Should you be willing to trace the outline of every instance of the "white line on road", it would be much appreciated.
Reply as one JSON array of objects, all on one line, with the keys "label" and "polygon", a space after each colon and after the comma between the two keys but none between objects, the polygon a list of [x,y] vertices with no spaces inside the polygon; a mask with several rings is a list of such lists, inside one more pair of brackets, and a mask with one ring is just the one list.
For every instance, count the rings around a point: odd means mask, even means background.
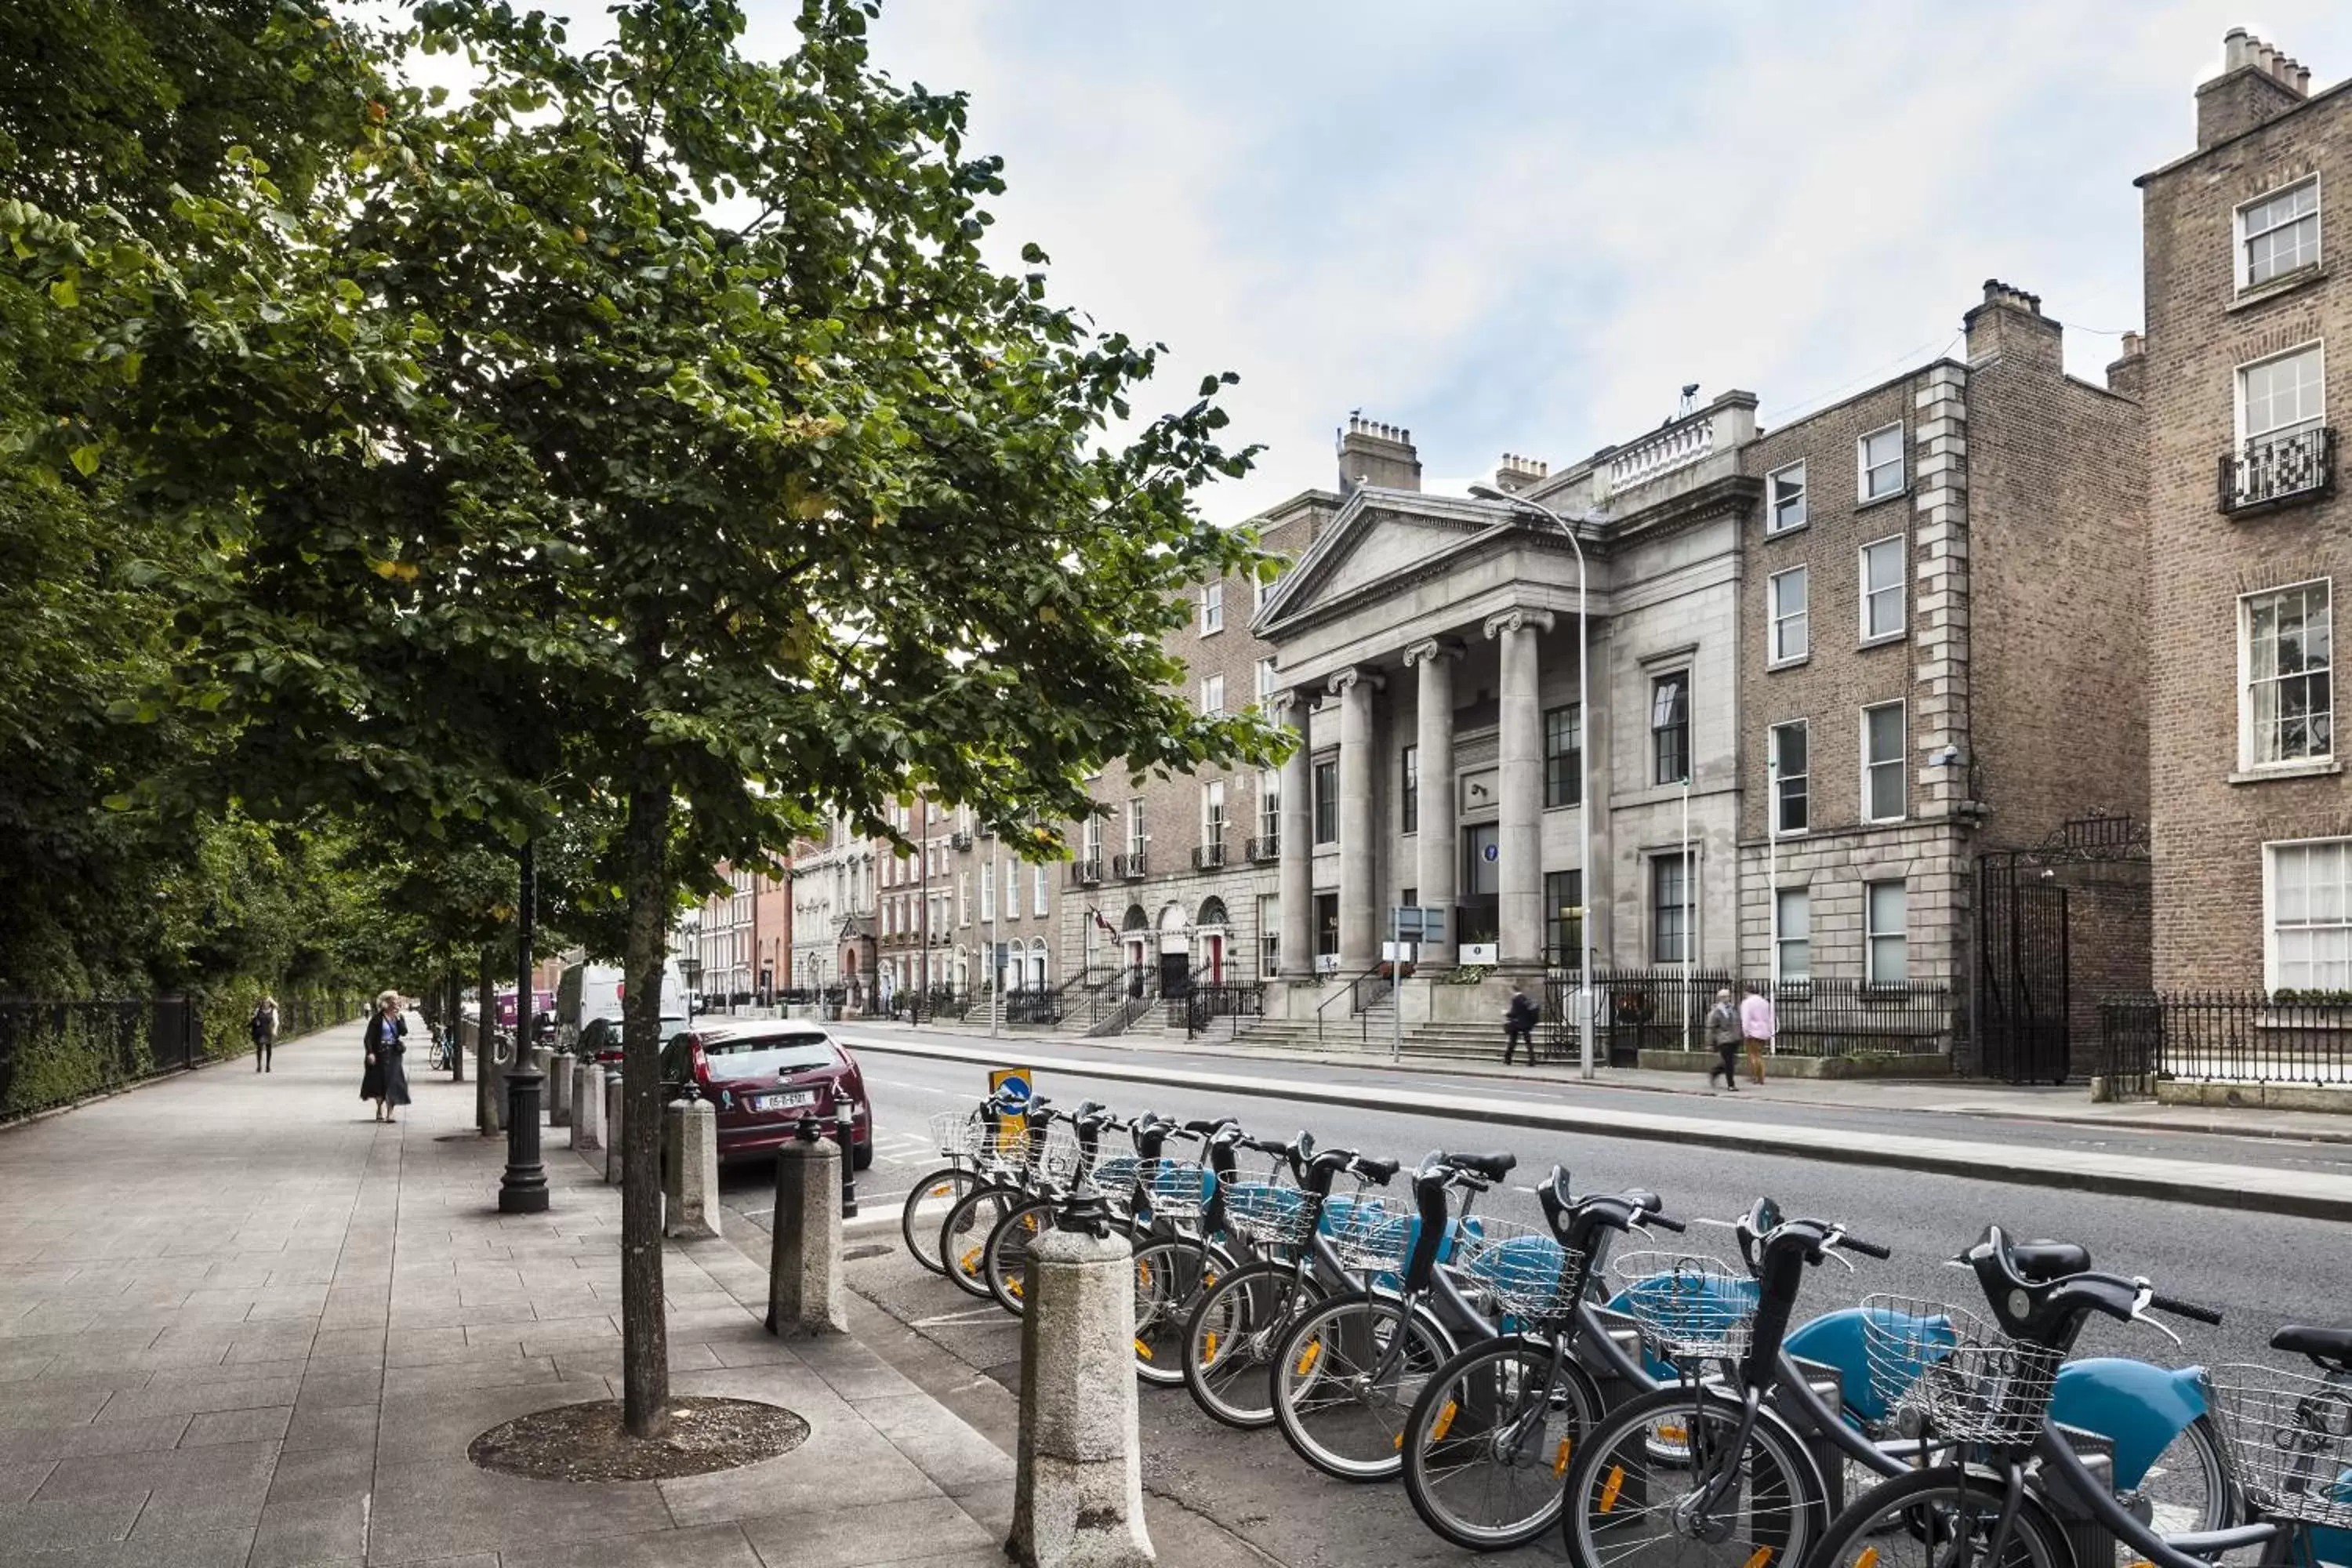
[{"label": "white line on road", "polygon": [[908,1326],[916,1329],[941,1327],[989,1319],[1010,1321],[1003,1310],[992,1303],[956,1312],[937,1315],[915,1321]]}]

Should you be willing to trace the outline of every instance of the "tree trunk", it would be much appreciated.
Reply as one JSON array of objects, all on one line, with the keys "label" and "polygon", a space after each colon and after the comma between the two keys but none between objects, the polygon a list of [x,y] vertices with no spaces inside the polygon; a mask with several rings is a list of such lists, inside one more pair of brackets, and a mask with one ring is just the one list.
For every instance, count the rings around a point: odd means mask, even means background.
[{"label": "tree trunk", "polygon": [[458,1042],[458,1026],[461,1005],[462,976],[457,959],[453,955],[448,962],[445,974],[442,1016],[452,1041],[451,1057],[453,1081],[462,1083],[465,1079],[465,1054]]},{"label": "tree trunk", "polygon": [[623,844],[628,913],[624,968],[622,1296],[625,1426],[630,1434],[640,1438],[658,1437],[667,1428],[668,1391],[658,1156],[661,1119],[659,1058],[663,971],[671,914],[671,886],[667,861],[671,799],[667,785],[632,791]]},{"label": "tree trunk", "polygon": [[495,1054],[492,1039],[495,1022],[495,949],[484,949],[478,961],[478,1023],[476,1047],[477,1111],[478,1131],[487,1138],[499,1130],[492,1097],[496,1084]]}]

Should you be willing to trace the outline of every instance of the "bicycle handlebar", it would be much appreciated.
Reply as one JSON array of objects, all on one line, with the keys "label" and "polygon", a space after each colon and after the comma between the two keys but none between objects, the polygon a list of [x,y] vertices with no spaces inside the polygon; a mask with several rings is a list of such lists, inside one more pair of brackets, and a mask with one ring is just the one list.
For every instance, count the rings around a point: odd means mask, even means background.
[{"label": "bicycle handlebar", "polygon": [[1682,1234],[1689,1228],[1685,1222],[1673,1219],[1661,1214],[1653,1212],[1641,1216],[1637,1223],[1646,1227],[1660,1229],[1675,1234]]},{"label": "bicycle handlebar", "polygon": [[1857,1252],[1877,1260],[1888,1260],[1893,1255],[1891,1249],[1884,1246],[1867,1241],[1849,1234],[1842,1234],[1836,1239],[1835,1244],[1842,1248]]},{"label": "bicycle handlebar", "polygon": [[2151,1291],[2147,1295],[2147,1306],[2150,1309],[2212,1326],[2220,1326],[2223,1321],[2223,1314],[2219,1310]]}]

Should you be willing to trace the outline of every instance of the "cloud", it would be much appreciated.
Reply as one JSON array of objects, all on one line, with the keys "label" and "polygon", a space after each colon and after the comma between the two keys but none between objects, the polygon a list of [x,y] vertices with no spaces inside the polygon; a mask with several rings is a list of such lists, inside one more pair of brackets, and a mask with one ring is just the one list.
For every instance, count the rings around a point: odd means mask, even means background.
[{"label": "cloud", "polygon": [[[1414,429],[1429,473],[1481,472],[1506,448],[1564,462],[1656,425],[1685,382],[1757,391],[1772,417],[1853,391],[1946,348],[1989,275],[2033,289],[2070,328],[2135,329],[2140,321],[2138,206],[2131,178],[2191,149],[2193,84],[2216,68],[2221,32],[2244,24],[2334,79],[2352,68],[2352,14],[2315,0],[2273,5],[2258,19],[2210,0],[2157,5],[1692,4],[1650,9],[1511,0],[1436,8],[1406,0],[1148,7],[985,0],[888,0],[876,35],[877,59],[900,77],[972,92],[972,144],[1008,158],[998,233],[1053,253],[1056,294],[1120,330],[1172,345],[1164,397],[1173,404],[1208,370],[1236,369],[1235,435],[1268,446],[1258,475],[1212,498],[1218,514],[1239,517],[1306,486],[1331,484],[1330,432],[1351,407]],[[2069,331],[2070,368],[2095,377],[2115,336]],[[786,47],[787,7],[755,5],[754,47]]]}]

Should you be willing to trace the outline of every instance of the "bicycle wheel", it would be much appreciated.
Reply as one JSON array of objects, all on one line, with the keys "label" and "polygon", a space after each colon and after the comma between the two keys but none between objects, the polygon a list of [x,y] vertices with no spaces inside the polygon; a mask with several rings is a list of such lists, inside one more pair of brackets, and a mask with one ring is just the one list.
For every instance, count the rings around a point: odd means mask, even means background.
[{"label": "bicycle wheel", "polygon": [[1561,1479],[1578,1441],[1598,1418],[1602,1400],[1588,1376],[1571,1359],[1555,1370],[1553,1348],[1544,1341],[1516,1338],[1489,1341],[1465,1350],[1444,1364],[1421,1390],[1403,1429],[1403,1476],[1408,1496],[1426,1525],[1451,1542],[1477,1552],[1522,1544],[1543,1534],[1557,1519],[1562,1497]]},{"label": "bicycle wheel", "polygon": [[909,1253],[920,1266],[934,1273],[943,1274],[947,1271],[938,1247],[941,1225],[957,1200],[981,1181],[976,1173],[966,1167],[948,1165],[923,1176],[908,1194],[901,1211],[901,1234]]},{"label": "bicycle wheel", "polygon": [[[1744,1447],[1733,1451],[1744,1409],[1738,1401],[1709,1389],[1671,1386],[1633,1398],[1594,1424],[1575,1448],[1562,1493],[1562,1527],[1570,1560],[1588,1568],[1797,1568],[1820,1533],[1827,1514],[1821,1481],[1802,1446],[1776,1417],[1760,1414]],[[1722,1489],[1702,1512],[1698,1500],[1720,1480]]]},{"label": "bicycle wheel", "polygon": [[1310,1276],[1299,1274],[1289,1265],[1260,1260],[1228,1274],[1205,1289],[1186,1325],[1182,1352],[1184,1379],[1200,1408],[1220,1423],[1244,1430],[1271,1426],[1276,1420],[1270,1373],[1276,1346],[1297,1315],[1326,1294]]},{"label": "bicycle wheel", "polygon": [[1031,1246],[1053,1227],[1057,1204],[1052,1199],[1038,1198],[1013,1206],[988,1237],[982,1262],[982,1273],[988,1293],[1008,1312],[1018,1318],[1023,1312],[1026,1261]]},{"label": "bicycle wheel", "polygon": [[1014,1186],[983,1183],[970,1189],[953,1206],[941,1225],[940,1248],[947,1277],[967,1293],[985,1300],[991,1296],[982,1268],[987,1239],[1008,1212],[1027,1201],[1029,1195]]},{"label": "bicycle wheel", "polygon": [[2237,1521],[2237,1497],[2230,1482],[2221,1441],[2210,1417],[2201,1415],[2187,1426],[2151,1462],[2136,1486],[2118,1494],[2126,1508],[2150,1523],[2158,1534],[2170,1535],[2227,1529]]},{"label": "bicycle wheel", "polygon": [[1277,1425],[1297,1453],[1320,1471],[1344,1480],[1361,1482],[1394,1478],[1402,1467],[1402,1436],[1407,1416],[1423,1384],[1451,1355],[1453,1348],[1432,1320],[1409,1310],[1399,1298],[1352,1293],[1322,1300],[1300,1314],[1277,1348],[1273,1389]]},{"label": "bicycle wheel", "polygon": [[1135,1351],[1138,1378],[1153,1386],[1173,1387],[1183,1382],[1182,1360],[1187,1323],[1202,1293],[1234,1268],[1231,1258],[1218,1244],[1181,1238],[1139,1241],[1135,1252]]},{"label": "bicycle wheel", "polygon": [[1819,1568],[2074,1568],[2072,1549],[2036,1496],[2025,1494],[1998,1564],[1987,1557],[2004,1506],[2000,1487],[1960,1469],[1940,1466],[1890,1479],[1864,1493],[1829,1525],[1811,1561]]}]

